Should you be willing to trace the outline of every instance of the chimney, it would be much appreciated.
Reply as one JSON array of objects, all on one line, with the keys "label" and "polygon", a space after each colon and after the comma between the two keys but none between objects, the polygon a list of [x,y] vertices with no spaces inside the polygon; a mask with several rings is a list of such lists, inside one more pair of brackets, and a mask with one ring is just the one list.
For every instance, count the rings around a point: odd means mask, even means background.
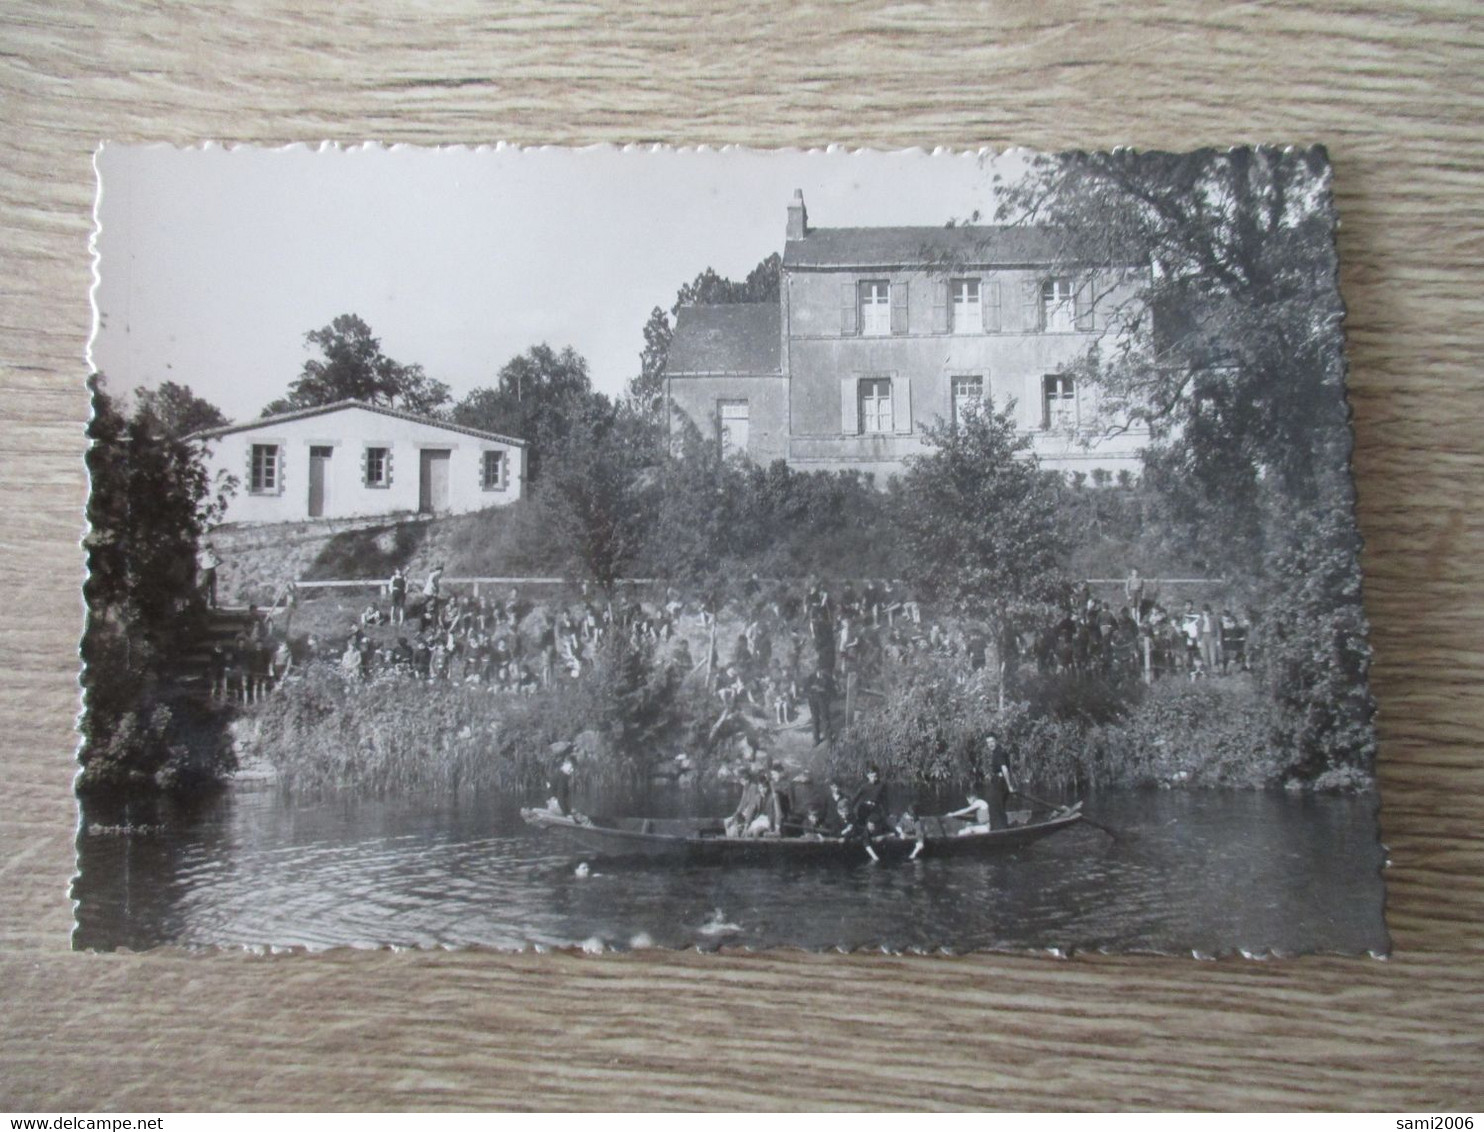
[{"label": "chimney", "polygon": [[786,239],[790,241],[804,239],[807,233],[807,212],[804,202],[802,189],[796,189],[787,210],[787,216]]}]

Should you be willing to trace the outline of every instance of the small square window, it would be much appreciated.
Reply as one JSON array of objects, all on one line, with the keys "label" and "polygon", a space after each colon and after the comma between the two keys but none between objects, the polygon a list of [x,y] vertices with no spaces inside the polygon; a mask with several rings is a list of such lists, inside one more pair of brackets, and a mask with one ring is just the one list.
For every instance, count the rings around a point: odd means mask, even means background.
[{"label": "small square window", "polygon": [[390,470],[389,449],[382,447],[366,448],[365,461],[365,482],[368,487],[388,487],[390,483]]},{"label": "small square window", "polygon": [[254,493],[273,493],[278,490],[279,480],[279,446],[270,444],[253,444],[251,452],[250,491]]},{"label": "small square window", "polygon": [[487,491],[501,490],[506,486],[505,473],[505,453],[497,450],[488,450],[482,454],[482,488]]}]

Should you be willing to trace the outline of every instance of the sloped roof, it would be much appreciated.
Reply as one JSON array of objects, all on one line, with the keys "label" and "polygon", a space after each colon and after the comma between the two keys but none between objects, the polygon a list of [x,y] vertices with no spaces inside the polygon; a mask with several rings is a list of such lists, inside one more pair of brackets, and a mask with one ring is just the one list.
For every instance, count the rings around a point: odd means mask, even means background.
[{"label": "sloped roof", "polygon": [[525,448],[527,441],[385,406],[354,399],[346,399],[339,402],[267,416],[250,421],[194,432],[184,439],[191,440],[216,439],[230,434],[342,411],[348,409],[357,409],[444,430]]},{"label": "sloped roof", "polygon": [[780,349],[781,317],[779,304],[771,302],[691,306],[681,308],[667,358],[666,372],[670,375],[711,373],[780,374]]},{"label": "sloped roof", "polygon": [[1052,228],[1017,226],[960,226],[956,227],[892,227],[810,228],[803,239],[786,241],[783,263],[785,268],[798,269],[864,267],[875,268],[924,266],[935,262],[959,266],[1002,266],[1047,264],[1062,259],[1064,232]]}]

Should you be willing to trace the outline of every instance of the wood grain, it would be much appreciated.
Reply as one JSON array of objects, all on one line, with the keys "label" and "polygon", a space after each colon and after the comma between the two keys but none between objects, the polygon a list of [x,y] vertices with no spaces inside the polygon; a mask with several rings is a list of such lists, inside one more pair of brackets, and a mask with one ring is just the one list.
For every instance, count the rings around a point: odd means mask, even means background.
[{"label": "wood grain", "polygon": [[[1373,4],[1039,3],[755,3],[734,7],[613,0],[547,9],[531,5],[139,4],[12,0],[0,12],[0,208],[3,212],[0,335],[0,546],[7,588],[0,715],[0,996],[0,1107],[43,1110],[430,1107],[1478,1108],[1484,1101],[1484,845],[1481,841],[1484,516],[1476,502],[1484,445],[1484,27],[1466,0]],[[94,145],[117,140],[702,143],[1184,148],[1241,142],[1325,142],[1336,164],[1361,516],[1376,655],[1393,958],[1194,959],[650,954],[596,957],[445,953],[87,955],[69,951],[75,643],[81,628],[82,433]]]}]

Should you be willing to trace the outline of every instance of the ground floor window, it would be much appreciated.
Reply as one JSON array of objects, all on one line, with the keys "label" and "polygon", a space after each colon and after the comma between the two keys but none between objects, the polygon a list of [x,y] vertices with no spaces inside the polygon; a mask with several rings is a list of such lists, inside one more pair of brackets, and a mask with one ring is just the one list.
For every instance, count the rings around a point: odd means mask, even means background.
[{"label": "ground floor window", "polygon": [[750,412],[748,400],[723,400],[718,403],[718,435],[721,452],[724,457],[734,454],[744,454],[748,451],[750,435]]},{"label": "ground floor window", "polygon": [[279,446],[271,444],[253,444],[251,452],[250,490],[255,493],[271,493],[278,491],[279,479]]},{"label": "ground floor window", "polygon": [[505,453],[497,450],[490,450],[483,453],[482,464],[482,476],[481,481],[483,490],[499,490],[505,488]]},{"label": "ground floor window", "polygon": [[390,485],[390,451],[384,447],[372,447],[366,449],[365,462],[365,484],[370,487],[386,487]]},{"label": "ground floor window", "polygon": [[1067,375],[1045,375],[1043,390],[1043,427],[1049,430],[1076,428],[1077,423],[1077,404],[1074,378]]},{"label": "ground floor window", "polygon": [[952,417],[954,427],[961,425],[969,412],[979,410],[984,398],[984,378],[980,376],[957,376],[952,379]]},{"label": "ground floor window", "polygon": [[874,434],[890,433],[894,431],[891,380],[883,378],[862,379],[859,384],[859,417],[861,433]]}]

